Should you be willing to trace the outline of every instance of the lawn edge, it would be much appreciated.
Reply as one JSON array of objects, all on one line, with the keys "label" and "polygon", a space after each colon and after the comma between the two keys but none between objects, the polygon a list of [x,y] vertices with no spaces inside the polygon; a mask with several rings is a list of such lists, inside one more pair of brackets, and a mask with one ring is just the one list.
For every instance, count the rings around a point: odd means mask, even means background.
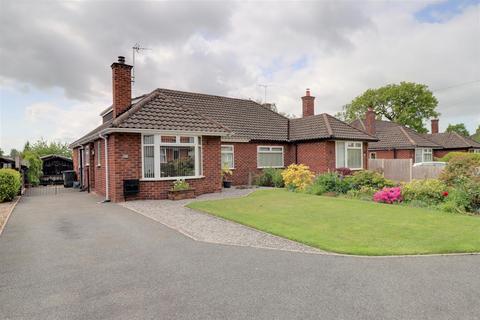
[{"label": "lawn edge", "polygon": [[[290,238],[263,230],[256,228],[253,226],[246,224],[233,220],[228,219],[200,209],[194,208],[188,206],[194,202],[185,205],[188,209],[196,211],[200,213],[207,214],[214,217],[227,221],[239,224],[246,227],[271,235],[283,238],[315,249],[323,251],[325,255],[338,256],[348,257],[371,258],[386,258],[421,257],[448,256],[461,256],[476,255],[480,255],[480,252],[463,252],[441,253],[430,253],[420,254],[416,253],[412,254],[373,255],[349,254],[350,253],[337,252],[322,248],[313,246],[303,242]],[[214,200],[204,200],[207,201],[216,201]],[[308,252],[304,252],[304,253],[312,254]]]},{"label": "lawn edge", "polygon": [[21,196],[18,196],[12,205],[11,205],[9,213],[8,213],[3,225],[1,226],[0,227],[0,237],[3,233],[4,229],[5,229],[7,224],[14,209],[18,203],[21,198]]}]

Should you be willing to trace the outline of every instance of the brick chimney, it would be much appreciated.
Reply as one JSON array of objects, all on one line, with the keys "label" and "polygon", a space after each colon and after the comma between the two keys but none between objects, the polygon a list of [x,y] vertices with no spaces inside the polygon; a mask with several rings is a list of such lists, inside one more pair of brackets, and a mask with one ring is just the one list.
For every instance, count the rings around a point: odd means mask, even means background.
[{"label": "brick chimney", "polygon": [[131,103],[131,72],[132,66],[125,64],[125,57],[119,55],[118,62],[114,62],[111,66],[112,70],[112,74],[113,108],[113,118],[115,118],[122,113],[128,109]]},{"label": "brick chimney", "polygon": [[315,97],[311,96],[310,93],[310,89],[307,88],[306,91],[306,95],[302,97],[302,117],[314,116],[314,103]]},{"label": "brick chimney", "polygon": [[367,133],[369,133],[371,135],[375,135],[376,133],[376,124],[375,120],[376,116],[375,112],[372,107],[369,107],[367,110],[365,118],[365,126]]},{"label": "brick chimney", "polygon": [[439,133],[439,119],[432,119],[431,122],[431,133],[434,134]]}]

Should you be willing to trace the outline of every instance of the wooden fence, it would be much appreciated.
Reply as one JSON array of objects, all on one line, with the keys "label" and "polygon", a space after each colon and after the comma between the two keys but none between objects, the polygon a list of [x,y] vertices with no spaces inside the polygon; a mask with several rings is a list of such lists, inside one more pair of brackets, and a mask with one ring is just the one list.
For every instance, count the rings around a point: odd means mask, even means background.
[{"label": "wooden fence", "polygon": [[440,174],[444,168],[439,167],[429,166],[420,166],[414,167],[412,159],[369,159],[368,166],[370,170],[377,171],[383,174],[385,178],[400,182],[408,182],[414,179],[420,179],[437,178]]}]

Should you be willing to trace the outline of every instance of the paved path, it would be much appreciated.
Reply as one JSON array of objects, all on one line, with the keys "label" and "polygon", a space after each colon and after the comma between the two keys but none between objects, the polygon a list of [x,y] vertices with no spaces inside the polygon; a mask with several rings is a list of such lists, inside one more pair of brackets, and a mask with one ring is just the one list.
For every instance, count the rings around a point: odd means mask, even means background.
[{"label": "paved path", "polygon": [[326,254],[322,251],[284,238],[279,237],[233,222],[184,207],[189,203],[193,201],[204,200],[214,200],[219,199],[246,196],[256,189],[237,189],[233,188],[226,189],[220,193],[205,194],[193,200],[192,199],[179,201],[161,200],[137,201],[130,201],[122,203],[123,206],[136,212],[146,216],[167,226],[181,232],[195,240],[211,243],[254,247],[259,248],[304,252],[320,254]]},{"label": "paved path", "polygon": [[362,258],[312,254],[212,244],[194,241],[175,231],[115,204],[98,204],[99,198],[83,193],[66,193],[55,196],[35,196],[23,198],[17,206],[0,239],[0,318],[5,319],[436,319],[477,319],[480,312],[480,256],[452,256],[393,258]]}]

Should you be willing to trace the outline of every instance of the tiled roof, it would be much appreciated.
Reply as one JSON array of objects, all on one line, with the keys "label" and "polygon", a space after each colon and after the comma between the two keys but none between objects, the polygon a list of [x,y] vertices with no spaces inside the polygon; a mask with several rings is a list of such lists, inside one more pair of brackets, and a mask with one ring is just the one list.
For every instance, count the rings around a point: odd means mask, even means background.
[{"label": "tiled roof", "polygon": [[125,112],[115,119],[107,121],[72,144],[77,145],[98,137],[100,131],[110,128],[186,131],[218,134],[224,136],[228,134],[230,139],[236,140],[293,141],[319,139],[343,139],[369,141],[377,141],[377,138],[329,115],[324,114],[291,120],[253,101],[218,96],[164,89],[157,89],[152,92],[132,102],[132,106]]},{"label": "tiled roof", "polygon": [[[376,150],[403,149],[413,149],[417,147],[441,148],[441,146],[427,139],[420,134],[409,128],[391,121],[375,120],[376,131],[376,135],[380,141],[369,143],[369,149]],[[358,119],[352,122],[352,126],[353,126],[359,129],[365,130],[364,120]]]},{"label": "tiled roof", "polygon": [[155,90],[151,94],[132,106],[128,111],[116,118],[113,122],[113,127],[124,128],[147,129],[158,130],[172,130],[222,134],[229,133],[231,130],[218,122],[205,116],[205,115],[166,96],[159,90]]},{"label": "tiled roof", "polygon": [[301,140],[322,139],[343,139],[369,141],[377,141],[377,138],[368,134],[362,130],[357,129],[338,119],[328,114],[324,113],[317,115],[296,119],[292,119],[290,123],[290,140],[297,141]]},{"label": "tiled roof", "polygon": [[165,89],[156,89],[163,94],[171,98],[177,102],[201,113],[221,123],[232,130],[233,138],[242,138],[256,140],[265,140],[284,141],[288,140],[288,119],[281,115],[251,100],[239,99],[196,93],[187,92]]},{"label": "tiled roof", "polygon": [[446,133],[426,134],[423,136],[446,149],[455,149],[476,148],[480,148],[480,144],[469,137],[464,137],[459,134],[455,132],[444,132]]}]

